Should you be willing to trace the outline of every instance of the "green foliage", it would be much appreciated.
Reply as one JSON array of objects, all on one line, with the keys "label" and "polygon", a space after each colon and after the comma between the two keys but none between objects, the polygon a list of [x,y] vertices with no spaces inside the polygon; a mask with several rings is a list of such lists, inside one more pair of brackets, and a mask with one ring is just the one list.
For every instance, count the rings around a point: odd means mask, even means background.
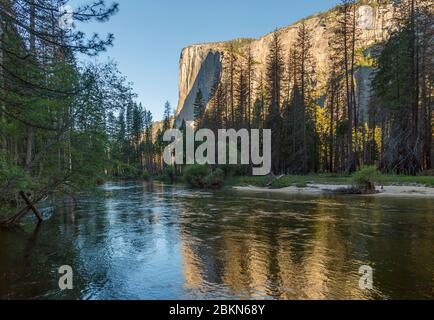
[{"label": "green foliage", "polygon": [[226,186],[251,186],[266,187],[268,183],[267,178],[266,176],[238,176],[236,177],[229,177],[226,181]]},{"label": "green foliage", "polygon": [[220,168],[215,169],[214,171],[207,165],[199,165],[191,165],[186,167],[183,178],[186,183],[190,186],[194,188],[207,189],[218,189],[224,186],[225,179],[225,175],[224,171]]},{"label": "green foliage", "polygon": [[163,180],[164,181],[168,183],[173,183],[176,181],[177,177],[177,175],[175,167],[171,166],[168,166],[163,169],[161,176]]},{"label": "green foliage", "polygon": [[299,182],[301,183],[297,183],[295,186],[298,188],[307,188],[308,186],[309,185],[305,182]]},{"label": "green foliage", "polygon": [[378,69],[372,85],[378,98],[379,109],[383,115],[383,121],[387,121],[389,130],[383,141],[384,155],[381,167],[384,172],[402,173],[411,175],[415,175],[422,170],[421,163],[425,160],[420,157],[422,153],[415,142],[418,136],[424,135],[426,148],[430,149],[430,143],[428,138],[431,134],[432,126],[427,123],[424,132],[419,127],[419,121],[415,115],[419,110],[419,99],[425,99],[418,90],[423,82],[418,79],[415,64],[418,50],[415,45],[417,37],[414,26],[409,22],[398,31],[394,32],[386,43],[378,61]]},{"label": "green foliage", "polygon": [[195,100],[194,103],[194,117],[195,127],[198,128],[200,127],[203,120],[204,115],[205,111],[205,103],[203,100],[203,95],[201,89],[199,89],[196,94]]},{"label": "green foliage", "polygon": [[205,188],[210,189],[218,189],[222,188],[225,182],[225,175],[222,169],[218,168],[217,169],[213,171],[205,177],[203,181],[204,183]]},{"label": "green foliage", "polygon": [[8,161],[4,153],[0,153],[0,204],[5,203],[11,203],[15,202],[17,194],[22,190],[28,190],[30,191],[36,188],[36,182],[19,166],[15,165]]},{"label": "green foliage", "polygon": [[388,42],[386,43],[378,61],[379,67],[373,82],[374,87],[382,107],[390,109],[391,108],[397,111],[401,110],[411,104],[413,95],[413,88],[409,84],[411,82],[413,63],[413,59],[409,52],[412,45],[413,37],[412,32],[408,26],[401,31],[392,34]]},{"label": "green foliage", "polygon": [[434,187],[434,176],[417,176],[397,175],[393,175],[387,174],[389,175],[382,175],[382,183],[385,185],[421,185],[425,186]]},{"label": "green foliage", "polygon": [[142,179],[145,181],[150,181],[151,177],[151,176],[148,171],[145,170],[145,172],[144,170],[141,176],[141,180]]},{"label": "green foliage", "polygon": [[138,177],[138,173],[136,167],[132,165],[130,165],[126,163],[121,162],[120,161],[118,170],[120,175],[117,177],[127,179],[133,179]]},{"label": "green foliage", "polygon": [[210,173],[210,169],[208,165],[190,165],[185,168],[183,178],[186,183],[192,187],[197,188],[205,188],[205,184],[204,180],[208,175]]},{"label": "green foliage", "polygon": [[226,47],[226,49],[230,51],[231,53],[236,55],[241,53],[241,50],[248,45],[254,41],[256,39],[244,38],[239,38],[241,39],[236,39],[225,43]]},{"label": "green foliage", "polygon": [[376,182],[381,182],[382,180],[382,176],[380,172],[378,170],[376,166],[367,166],[356,172],[352,175],[352,180],[354,185],[360,188],[365,188],[367,187],[372,188]]},{"label": "green foliage", "polygon": [[363,48],[360,48],[355,51],[356,63],[356,65],[359,67],[373,67],[376,65],[376,61],[375,60],[371,55],[369,51],[367,51]]}]

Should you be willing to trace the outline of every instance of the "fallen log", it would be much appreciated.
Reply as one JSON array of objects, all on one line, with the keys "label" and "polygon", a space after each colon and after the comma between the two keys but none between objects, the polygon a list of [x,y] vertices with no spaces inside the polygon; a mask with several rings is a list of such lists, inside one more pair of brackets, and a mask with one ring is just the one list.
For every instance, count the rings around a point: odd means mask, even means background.
[{"label": "fallen log", "polygon": [[41,214],[30,200],[26,194],[22,191],[21,190],[20,194],[26,203],[29,208],[33,211],[37,219],[41,222],[43,221],[43,218]]},{"label": "fallen log", "polygon": [[0,228],[12,228],[16,227],[24,216],[31,210],[33,211],[37,218],[40,224],[43,220],[41,213],[36,209],[35,205],[41,201],[46,197],[55,191],[60,185],[64,184],[68,177],[67,176],[62,180],[56,179],[52,185],[50,185],[43,189],[37,194],[40,194],[31,201],[24,192],[20,192],[20,194],[23,198],[26,203],[26,207],[25,207],[19,211],[14,215],[4,220],[0,220]]},{"label": "fallen log", "polygon": [[26,203],[26,207],[25,207],[19,211],[14,215],[4,220],[0,220],[0,227],[7,228],[16,227],[24,216],[31,210],[32,211],[33,211],[38,220],[39,223],[43,221],[43,219],[41,213],[36,209],[35,204],[41,201],[45,196],[45,194],[40,196],[32,202],[28,197],[22,190],[20,193]]}]

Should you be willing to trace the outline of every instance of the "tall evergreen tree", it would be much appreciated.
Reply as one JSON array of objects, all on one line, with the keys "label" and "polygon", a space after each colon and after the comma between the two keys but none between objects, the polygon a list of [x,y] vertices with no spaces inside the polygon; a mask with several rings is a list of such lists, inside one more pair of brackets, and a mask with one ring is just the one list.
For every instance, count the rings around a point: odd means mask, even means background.
[{"label": "tall evergreen tree", "polygon": [[267,85],[269,98],[268,105],[268,111],[266,123],[266,127],[272,131],[272,140],[273,144],[272,149],[272,170],[276,173],[281,171],[281,125],[281,101],[282,79],[284,75],[284,70],[285,66],[284,61],[284,52],[280,35],[280,33],[277,29],[273,34],[266,63],[267,71]]},{"label": "tall evergreen tree", "polygon": [[194,106],[194,118],[195,128],[198,129],[201,127],[203,119],[205,112],[205,104],[203,99],[203,95],[201,89],[198,89],[198,90],[195,97]]}]

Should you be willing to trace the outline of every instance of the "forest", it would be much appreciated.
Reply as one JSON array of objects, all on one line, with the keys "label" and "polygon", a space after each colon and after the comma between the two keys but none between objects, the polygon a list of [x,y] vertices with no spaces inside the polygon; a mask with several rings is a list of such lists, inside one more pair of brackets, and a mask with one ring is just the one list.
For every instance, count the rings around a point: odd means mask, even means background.
[{"label": "forest", "polygon": [[[376,44],[371,48],[359,48],[358,43],[360,32],[357,21],[357,9],[361,2],[345,0],[337,8],[336,19],[329,44],[330,54],[329,63],[331,72],[326,75],[326,84],[320,88],[318,78],[324,75],[316,67],[312,52],[312,30],[302,21],[299,26],[295,43],[288,52],[283,49],[280,30],[274,31],[266,63],[266,72],[258,76],[255,69],[259,63],[252,58],[251,46],[241,50],[235,44],[229,43],[224,59],[223,75],[216,82],[208,108],[204,108],[202,101],[202,92],[197,93],[195,108],[196,126],[217,129],[222,127],[239,128],[266,128],[272,130],[272,148],[273,170],[275,174],[341,173],[350,174],[366,166],[375,166],[383,172],[407,175],[415,175],[431,170],[432,156],[433,34],[433,9],[430,1],[416,0],[400,1],[394,21],[394,30],[386,42]],[[374,68],[373,85],[367,117],[362,117],[357,97],[356,76],[358,69],[366,66]]]},{"label": "forest", "polygon": [[58,9],[68,1],[48,0],[0,0],[0,203],[13,204],[17,202],[19,190],[26,190],[42,196],[52,192],[60,191],[70,193],[98,183],[109,176],[126,175],[135,176],[139,173],[132,170],[141,152],[147,150],[153,116],[139,104],[129,82],[121,73],[114,61],[99,63],[85,57],[95,57],[113,44],[114,37],[111,33],[102,39],[97,33],[89,36],[73,28],[67,28],[61,23],[63,15],[70,14],[75,23],[106,22],[118,11],[118,4],[107,6],[104,1],[95,1],[82,6],[69,13]]},{"label": "forest", "polygon": [[[274,31],[266,62],[266,72],[255,79],[258,62],[254,60],[250,48],[241,50],[231,43],[224,53],[224,69],[221,76],[215,80],[210,101],[206,103],[199,89],[194,104],[195,128],[208,128],[215,131],[221,128],[272,129],[272,170],[274,174],[340,173],[350,174],[366,166],[375,166],[383,172],[415,176],[432,170],[433,29],[433,10],[430,0],[406,0],[400,2],[398,13],[394,18],[396,27],[388,40],[375,46],[367,57],[357,45],[359,33],[356,21],[357,1],[344,0],[337,8],[337,20],[329,44],[331,73],[327,75],[327,86],[319,88],[317,78],[319,74],[312,56],[311,31],[303,21],[299,26],[295,45],[287,53],[283,48],[279,30]],[[63,13],[58,9],[69,1],[62,0],[0,0],[0,203],[17,204],[19,191],[24,190],[42,196],[59,191],[66,194],[116,178],[147,179],[161,175],[172,177],[185,169],[181,166],[173,168],[163,163],[163,133],[173,126],[174,113],[169,102],[164,107],[164,120],[160,123],[155,122],[151,113],[137,99],[131,85],[118,69],[115,61],[91,62],[84,57],[95,57],[113,44],[114,35],[102,38],[97,34],[87,35],[74,28],[65,28],[58,23]],[[367,119],[360,119],[355,76],[357,69],[364,65],[375,66],[374,87]],[[95,1],[77,8],[71,13],[75,22],[107,22],[119,9],[117,4],[107,6],[104,1]],[[236,174],[250,175],[250,167],[237,170]]]}]

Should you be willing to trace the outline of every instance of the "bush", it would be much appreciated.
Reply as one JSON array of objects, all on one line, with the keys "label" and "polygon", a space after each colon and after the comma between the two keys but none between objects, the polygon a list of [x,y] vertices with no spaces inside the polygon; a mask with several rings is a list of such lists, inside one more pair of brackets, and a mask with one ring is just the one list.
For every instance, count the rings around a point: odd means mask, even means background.
[{"label": "bush", "polygon": [[124,163],[121,167],[121,177],[127,179],[133,179],[137,177],[137,171],[135,167],[131,165],[125,164]]},{"label": "bush", "polygon": [[216,170],[207,175],[204,179],[204,183],[206,188],[211,189],[219,189],[223,187],[225,180],[225,175],[222,169],[218,168]]},{"label": "bush", "polygon": [[212,171],[208,165],[191,165],[186,168],[184,172],[184,181],[189,185],[194,188],[207,189],[218,189],[223,187],[225,179],[225,172],[220,168],[215,169],[217,170]]},{"label": "bush", "polygon": [[186,183],[195,188],[205,188],[205,183],[204,179],[210,174],[210,170],[209,166],[205,165],[188,165],[184,171],[184,175],[183,176]]},{"label": "bush", "polygon": [[0,191],[2,191],[0,194],[0,204],[5,203],[16,204],[18,192],[22,190],[29,191],[31,192],[37,188],[38,181],[36,179],[32,179],[28,173],[27,173],[20,167],[11,163],[3,153],[0,153]]},{"label": "bush", "polygon": [[150,173],[146,170],[144,170],[141,166],[137,165],[132,165],[121,162],[122,161],[113,161],[112,166],[110,173],[111,176],[116,178],[129,180],[130,179],[141,179],[147,181],[149,181],[151,177]]},{"label": "bush", "polygon": [[177,176],[175,167],[171,166],[164,168],[162,172],[161,177],[164,182],[170,183],[174,183],[176,180],[176,178]]},{"label": "bush", "polygon": [[141,178],[145,181],[149,181],[150,179],[150,175],[148,171],[146,170],[144,170],[141,175]]},{"label": "bush", "polygon": [[375,166],[368,166],[353,174],[352,179],[353,183],[357,189],[358,189],[363,193],[375,193],[375,182],[380,182],[381,180],[381,174],[377,169]]}]

